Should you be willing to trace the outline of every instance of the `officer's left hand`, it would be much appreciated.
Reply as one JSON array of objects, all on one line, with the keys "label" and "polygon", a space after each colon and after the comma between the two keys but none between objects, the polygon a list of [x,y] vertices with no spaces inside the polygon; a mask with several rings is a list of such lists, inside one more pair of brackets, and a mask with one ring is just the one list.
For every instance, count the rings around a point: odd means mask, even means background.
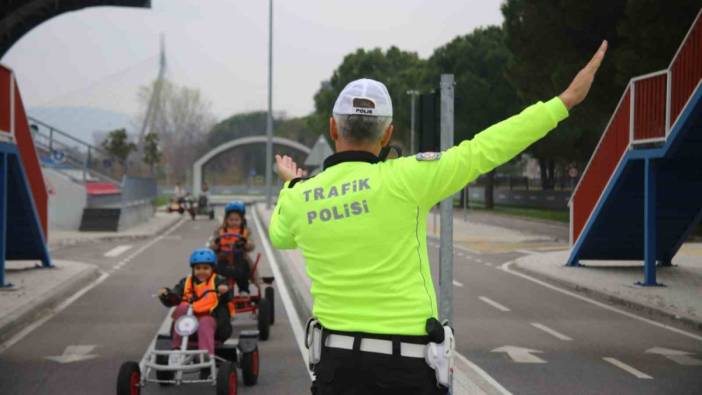
[{"label": "officer's left hand", "polygon": [[304,173],[303,169],[297,167],[297,165],[292,159],[292,158],[286,155],[282,156],[275,154],[276,163],[276,167],[277,173],[283,182],[291,180],[295,178],[302,177]]}]

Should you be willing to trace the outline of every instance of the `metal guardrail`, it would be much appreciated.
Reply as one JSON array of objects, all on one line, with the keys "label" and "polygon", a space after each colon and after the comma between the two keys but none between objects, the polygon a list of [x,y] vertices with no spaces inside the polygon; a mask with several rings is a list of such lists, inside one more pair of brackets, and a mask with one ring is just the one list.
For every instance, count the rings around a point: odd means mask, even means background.
[{"label": "metal guardrail", "polygon": [[661,71],[638,77],[631,80],[631,89],[632,95],[630,115],[630,144],[641,144],[663,142],[667,139],[669,126],[668,122],[669,116],[669,109],[666,104],[669,100],[668,82],[670,78],[670,70]]},{"label": "metal guardrail", "polygon": [[[80,182],[87,182],[95,179],[106,182],[117,184],[125,173],[125,165],[123,161],[106,151],[75,137],[33,117],[27,117],[33,126],[33,136],[37,147],[45,152],[46,164],[52,164],[59,171],[67,167],[82,171]],[[68,174],[71,178],[75,178],[72,174]]]}]

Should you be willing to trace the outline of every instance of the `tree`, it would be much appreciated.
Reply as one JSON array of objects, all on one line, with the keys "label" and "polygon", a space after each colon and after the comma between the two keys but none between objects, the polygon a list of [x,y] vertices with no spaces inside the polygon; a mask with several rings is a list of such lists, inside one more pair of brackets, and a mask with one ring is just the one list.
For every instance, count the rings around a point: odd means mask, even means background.
[{"label": "tree", "polygon": [[700,8],[700,0],[679,0],[673,4],[654,0],[611,0],[604,7],[576,0],[551,1],[547,0],[507,0],[502,7],[507,45],[514,54],[514,58],[507,71],[507,76],[525,103],[547,99],[560,93],[597,48],[603,39],[608,39],[610,46],[609,54],[603,63],[587,100],[571,115],[571,119],[545,138],[528,149],[540,162],[544,190],[553,187],[556,161],[586,163],[628,82],[631,77],[665,68]]},{"label": "tree", "polygon": [[421,89],[424,80],[425,62],[416,53],[403,51],[394,46],[385,51],[378,48],[370,50],[359,49],[345,57],[342,62],[333,73],[330,79],[324,82],[314,97],[315,105],[315,111],[307,120],[308,127],[318,134],[326,134],[328,130],[328,120],[332,113],[333,106],[338,95],[347,83],[359,78],[371,78],[383,82],[387,87],[392,100],[394,116],[393,121],[395,128],[393,136],[393,140],[409,147],[410,99],[406,92],[410,89]]},{"label": "tree", "polygon": [[[455,141],[459,141],[469,139],[482,130],[512,115],[519,109],[520,99],[505,76],[506,69],[513,56],[504,43],[504,33],[500,27],[492,26],[475,30],[471,33],[456,38],[449,43],[435,50],[427,63],[426,85],[437,86],[440,74],[449,73],[454,74],[455,82]],[[493,208],[494,171],[488,174],[485,193],[486,208]]]},{"label": "tree", "polygon": [[123,127],[122,129],[117,129],[109,132],[102,144],[103,148],[112,155],[118,158],[124,163],[131,152],[137,149],[136,144],[128,141],[128,136],[126,131]]},{"label": "tree", "polygon": [[[165,79],[162,84],[159,103],[156,104],[155,115],[149,130],[159,136],[164,161],[167,165],[166,178],[167,183],[187,178],[194,161],[206,150],[205,141],[207,134],[215,123],[215,118],[211,112],[211,103],[202,96],[199,89],[177,85]],[[149,101],[154,88],[154,84],[140,88],[139,96],[142,110],[141,120],[144,118]]]},{"label": "tree", "polygon": [[[267,124],[267,111],[255,111],[235,114],[221,121],[212,127],[207,136],[207,145],[209,149],[215,148],[223,143],[239,138],[260,135],[265,135]],[[274,127],[276,122],[274,119]]]},{"label": "tree", "polygon": [[162,153],[159,147],[159,138],[158,134],[152,132],[144,135],[143,148],[144,155],[143,159],[144,163],[148,165],[150,169],[151,174],[154,175],[154,167],[160,162],[162,157]]}]

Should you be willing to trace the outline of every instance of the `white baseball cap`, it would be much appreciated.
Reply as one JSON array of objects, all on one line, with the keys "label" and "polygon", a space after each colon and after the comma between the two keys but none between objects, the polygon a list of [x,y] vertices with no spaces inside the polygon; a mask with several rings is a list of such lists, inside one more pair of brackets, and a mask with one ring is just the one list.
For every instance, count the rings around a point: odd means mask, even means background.
[{"label": "white baseball cap", "polygon": [[364,78],[353,81],[347,84],[341,92],[338,97],[333,108],[333,114],[338,115],[364,115],[373,116],[392,117],[393,113],[391,98],[387,89],[383,83],[370,79]]}]

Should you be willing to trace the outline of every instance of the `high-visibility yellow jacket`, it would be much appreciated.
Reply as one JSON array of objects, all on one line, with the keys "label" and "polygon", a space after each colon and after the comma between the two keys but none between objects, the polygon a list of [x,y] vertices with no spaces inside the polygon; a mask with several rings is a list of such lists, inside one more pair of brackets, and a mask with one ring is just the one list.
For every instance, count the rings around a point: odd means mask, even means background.
[{"label": "high-visibility yellow jacket", "polygon": [[307,272],[312,281],[313,313],[323,326],[334,330],[384,334],[424,335],[426,318],[437,317],[436,297],[431,277],[426,244],[426,217],[432,206],[455,193],[477,177],[508,161],[545,135],[569,114],[561,99],[555,98],[545,103],[540,102],[527,108],[519,114],[492,126],[468,140],[441,153],[428,153],[381,162],[370,152],[343,152],[335,154],[325,160],[323,172],[309,179],[286,182],[280,193],[269,227],[269,236],[274,247],[282,249],[300,248],[305,258]]}]

